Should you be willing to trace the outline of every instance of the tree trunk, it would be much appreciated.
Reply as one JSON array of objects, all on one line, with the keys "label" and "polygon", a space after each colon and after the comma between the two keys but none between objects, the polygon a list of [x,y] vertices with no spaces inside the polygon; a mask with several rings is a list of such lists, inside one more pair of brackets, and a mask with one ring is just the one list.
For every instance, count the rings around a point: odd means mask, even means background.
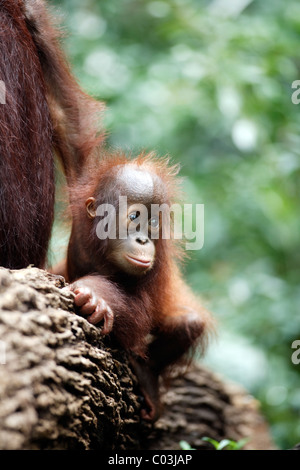
[{"label": "tree trunk", "polygon": [[180,440],[185,440],[194,448],[210,448],[210,444],[200,439],[205,435],[218,440],[225,438],[237,440],[245,437],[249,438],[248,448],[265,449],[274,448],[266,425],[258,410],[257,402],[239,387],[226,383],[214,374],[201,366],[195,365],[183,376],[175,378],[164,395],[165,408],[162,417],[152,426],[141,422],[138,383],[130,367],[126,353],[115,345],[110,337],[102,338],[98,328],[74,313],[73,295],[65,286],[64,281],[36,268],[12,271],[0,267],[0,449],[95,449],[100,450],[165,449],[180,449]]}]

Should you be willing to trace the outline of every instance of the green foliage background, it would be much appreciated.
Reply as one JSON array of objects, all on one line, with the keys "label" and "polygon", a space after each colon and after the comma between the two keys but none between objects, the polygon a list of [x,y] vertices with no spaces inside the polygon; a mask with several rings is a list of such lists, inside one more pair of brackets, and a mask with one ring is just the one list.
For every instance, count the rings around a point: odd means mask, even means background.
[{"label": "green foliage background", "polygon": [[[108,0],[51,0],[62,20],[66,33],[64,44],[75,73],[85,90],[107,103],[105,122],[111,145],[136,153],[141,149],[155,149],[160,155],[169,154],[182,165],[188,203],[205,203],[205,244],[202,250],[192,252],[186,268],[186,277],[218,319],[219,339],[211,348],[206,361],[222,374],[244,385],[261,401],[263,410],[271,424],[274,438],[281,448],[288,448],[300,440],[300,365],[293,365],[291,343],[300,337],[299,301],[300,258],[299,241],[300,107],[292,103],[292,82],[300,77],[300,5],[299,1],[203,0]],[[55,231],[53,249],[62,242]]]}]

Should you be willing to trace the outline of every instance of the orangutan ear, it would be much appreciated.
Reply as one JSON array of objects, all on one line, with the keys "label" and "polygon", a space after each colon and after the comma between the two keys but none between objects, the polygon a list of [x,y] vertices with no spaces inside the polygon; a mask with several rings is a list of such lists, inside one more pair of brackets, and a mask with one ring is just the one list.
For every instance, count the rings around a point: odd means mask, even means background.
[{"label": "orangutan ear", "polygon": [[86,200],[85,204],[87,212],[89,218],[94,219],[96,216],[96,210],[95,203],[96,201],[94,197],[90,197]]}]

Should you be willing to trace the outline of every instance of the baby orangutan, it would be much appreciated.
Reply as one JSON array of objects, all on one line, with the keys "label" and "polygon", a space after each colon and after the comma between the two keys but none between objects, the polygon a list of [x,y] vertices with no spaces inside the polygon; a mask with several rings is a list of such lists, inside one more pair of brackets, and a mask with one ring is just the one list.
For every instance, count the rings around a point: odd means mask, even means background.
[{"label": "baby orangutan", "polygon": [[160,410],[158,390],[158,378],[167,371],[168,367],[182,360],[191,347],[198,345],[204,347],[212,322],[208,313],[199,305],[181,277],[177,264],[181,257],[180,250],[173,239],[162,237],[165,222],[158,210],[153,216],[153,208],[170,207],[177,190],[176,168],[168,166],[167,162],[156,159],[151,156],[143,156],[130,160],[120,154],[93,164],[89,169],[71,189],[72,231],[69,244],[66,268],[58,273],[65,276],[75,294],[75,303],[79,310],[92,324],[101,326],[103,335],[112,334],[121,346],[130,353],[145,401],[142,418],[152,421],[158,417]]}]

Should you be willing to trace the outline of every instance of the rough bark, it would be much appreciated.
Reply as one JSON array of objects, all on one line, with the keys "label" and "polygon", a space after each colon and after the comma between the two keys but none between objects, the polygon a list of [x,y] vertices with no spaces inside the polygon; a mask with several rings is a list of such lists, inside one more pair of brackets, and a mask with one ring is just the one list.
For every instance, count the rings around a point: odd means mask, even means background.
[{"label": "rough bark", "polygon": [[210,448],[209,444],[201,440],[204,435],[218,440],[228,438],[236,440],[247,437],[251,448],[269,449],[273,447],[266,424],[259,412],[257,402],[239,387],[225,383],[213,373],[198,365],[193,366],[184,376],[175,378],[164,395],[165,409],[163,415],[153,427],[140,421],[140,411],[138,384],[130,368],[126,353],[118,348],[110,337],[102,338],[98,329],[74,313],[73,295],[65,286],[63,281],[35,267],[13,272],[0,267],[0,449],[95,449],[99,450],[164,449],[179,449],[179,440],[185,440],[196,448]]}]

